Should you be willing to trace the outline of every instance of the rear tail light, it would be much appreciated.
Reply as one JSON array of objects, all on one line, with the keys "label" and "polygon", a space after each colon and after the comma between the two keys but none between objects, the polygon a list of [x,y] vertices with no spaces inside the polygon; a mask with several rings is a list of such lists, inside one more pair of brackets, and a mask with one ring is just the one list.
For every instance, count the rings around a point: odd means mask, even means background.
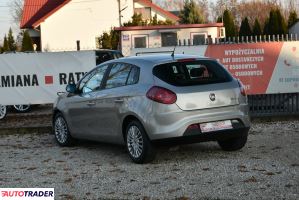
[{"label": "rear tail light", "polygon": [[154,86],[147,92],[146,97],[154,101],[164,104],[172,104],[176,102],[177,98],[176,94],[170,90],[167,89],[162,87]]},{"label": "rear tail light", "polygon": [[238,82],[241,94],[244,96],[246,96],[246,91],[244,86],[239,79]]}]

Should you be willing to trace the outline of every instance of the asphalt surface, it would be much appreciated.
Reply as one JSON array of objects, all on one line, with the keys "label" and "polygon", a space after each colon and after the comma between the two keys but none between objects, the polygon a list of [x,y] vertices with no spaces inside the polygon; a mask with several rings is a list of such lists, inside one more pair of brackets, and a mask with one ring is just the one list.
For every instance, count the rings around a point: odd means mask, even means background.
[{"label": "asphalt surface", "polygon": [[55,199],[295,199],[299,199],[299,121],[291,121],[287,122],[259,123],[253,124],[247,145],[242,150],[235,152],[223,152],[215,142],[204,143],[174,147],[160,147],[156,158],[152,164],[139,165],[132,163],[123,147],[91,142],[80,142],[74,147],[64,148],[58,147],[53,136],[48,134],[0,135],[0,187],[55,187]]}]

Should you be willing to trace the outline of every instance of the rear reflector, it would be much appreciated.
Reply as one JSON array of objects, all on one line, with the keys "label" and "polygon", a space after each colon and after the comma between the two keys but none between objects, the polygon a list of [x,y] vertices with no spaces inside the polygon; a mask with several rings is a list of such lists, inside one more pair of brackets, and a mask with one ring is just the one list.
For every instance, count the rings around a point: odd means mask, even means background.
[{"label": "rear reflector", "polygon": [[147,92],[146,97],[154,101],[164,104],[172,104],[176,102],[177,98],[176,94],[170,90],[167,89],[162,87],[156,86],[154,86]]}]

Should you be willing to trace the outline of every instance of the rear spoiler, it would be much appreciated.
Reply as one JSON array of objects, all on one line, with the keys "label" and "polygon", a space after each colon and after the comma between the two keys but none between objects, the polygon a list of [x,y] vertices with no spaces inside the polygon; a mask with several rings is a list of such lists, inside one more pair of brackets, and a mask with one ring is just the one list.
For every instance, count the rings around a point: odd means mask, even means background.
[{"label": "rear spoiler", "polygon": [[174,53],[174,51],[156,51],[154,52],[138,52],[137,51],[136,56],[144,54],[152,54],[165,53]]}]

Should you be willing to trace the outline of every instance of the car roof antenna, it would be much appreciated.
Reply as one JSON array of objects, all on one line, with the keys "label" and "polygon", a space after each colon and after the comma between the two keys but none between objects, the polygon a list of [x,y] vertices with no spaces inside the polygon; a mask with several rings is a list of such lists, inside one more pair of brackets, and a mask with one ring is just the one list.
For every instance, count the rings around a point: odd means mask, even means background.
[{"label": "car roof antenna", "polygon": [[174,50],[173,50],[171,55],[174,60],[174,55],[176,47],[176,44],[174,47]]}]

